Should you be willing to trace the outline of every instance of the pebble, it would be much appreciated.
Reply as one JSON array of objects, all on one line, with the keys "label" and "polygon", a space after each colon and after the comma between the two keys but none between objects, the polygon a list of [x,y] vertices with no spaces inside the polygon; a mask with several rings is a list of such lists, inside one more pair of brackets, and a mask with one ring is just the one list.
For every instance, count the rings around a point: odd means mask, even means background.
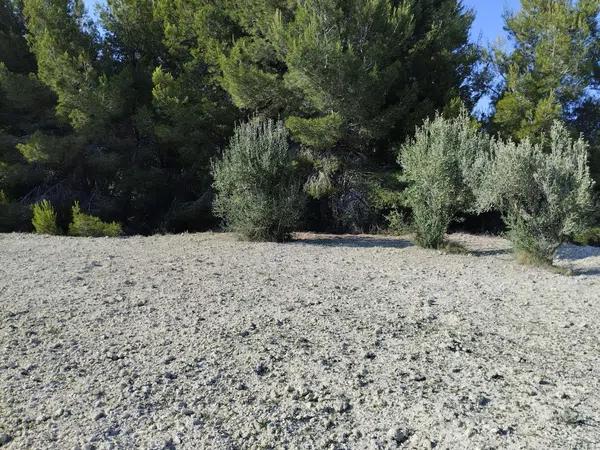
[{"label": "pebble", "polygon": [[346,400],[341,400],[337,402],[336,403],[335,408],[337,412],[342,413],[349,411],[351,408],[351,407],[350,403]]},{"label": "pebble", "polygon": [[13,438],[9,435],[5,433],[0,433],[0,445],[4,445],[9,443],[12,439]]},{"label": "pebble", "polygon": [[393,427],[395,428],[390,428],[387,433],[387,437],[389,441],[393,441],[399,444],[405,441],[408,437],[407,433],[403,430],[400,428]]},{"label": "pebble", "polygon": [[263,362],[259,363],[255,366],[254,371],[258,376],[262,376],[266,374],[268,372],[268,368]]}]

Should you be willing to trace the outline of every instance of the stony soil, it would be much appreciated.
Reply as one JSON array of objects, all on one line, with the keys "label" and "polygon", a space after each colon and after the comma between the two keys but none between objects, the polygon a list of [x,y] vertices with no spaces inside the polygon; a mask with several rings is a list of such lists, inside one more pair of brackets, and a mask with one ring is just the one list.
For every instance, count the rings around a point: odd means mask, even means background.
[{"label": "stony soil", "polygon": [[558,263],[574,268],[575,275],[569,276],[516,264],[504,239],[453,235],[474,252],[468,255],[447,255],[414,247],[407,240],[368,236],[341,237],[301,235],[296,243],[280,244],[238,242],[227,234],[200,234],[109,239],[89,239],[0,234],[0,444],[3,448],[114,449],[355,448],[476,449],[481,448],[600,449],[600,252],[597,248],[562,248]]}]

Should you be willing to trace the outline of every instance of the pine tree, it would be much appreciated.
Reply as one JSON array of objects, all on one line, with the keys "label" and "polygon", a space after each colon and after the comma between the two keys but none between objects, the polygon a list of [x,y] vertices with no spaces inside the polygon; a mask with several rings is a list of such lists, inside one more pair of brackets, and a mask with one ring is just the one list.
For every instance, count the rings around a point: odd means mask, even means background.
[{"label": "pine tree", "polygon": [[[455,0],[433,0],[400,3],[387,0],[308,0],[304,2],[270,1],[238,1],[221,0],[201,7],[197,16],[200,49],[208,55],[218,74],[220,83],[240,109],[275,118],[282,117],[294,140],[303,146],[305,160],[313,170],[306,190],[316,196],[333,196],[345,179],[362,179],[361,174],[393,161],[392,144],[403,140],[424,117],[442,109],[454,97],[466,97],[467,92],[460,87],[469,73],[476,56],[475,49],[468,44],[468,30],[474,16]],[[344,177],[345,172],[358,173],[357,177]]]},{"label": "pine tree", "polygon": [[[494,64],[502,83],[495,88],[495,110],[492,121],[496,130],[517,140],[528,138],[536,139],[549,130],[556,119],[572,124],[575,131],[588,131],[580,120],[590,120],[589,113],[598,110],[598,97],[590,94],[600,88],[600,31],[598,19],[600,12],[600,3],[596,0],[522,0],[520,10],[516,13],[508,14],[505,19],[505,26],[514,49],[510,52],[495,48]],[[600,119],[597,114],[593,114],[597,123]],[[592,133],[588,132],[586,137],[592,137]]]},{"label": "pine tree", "polygon": [[[168,22],[169,2],[154,2],[147,0],[109,0],[100,12],[100,24],[88,20],[80,0],[60,0],[52,3],[41,0],[24,0],[29,42],[38,61],[40,79],[52,89],[58,98],[57,114],[71,126],[75,142],[69,155],[79,165],[70,165],[70,182],[78,190],[69,201],[79,200],[87,211],[104,219],[122,221],[130,231],[149,232],[162,227],[196,228],[205,226],[211,221],[210,198],[209,161],[225,138],[233,120],[229,115],[226,100],[203,74],[204,69],[200,58],[179,42],[177,49],[168,37],[181,24]],[[58,148],[40,137],[38,146],[30,149],[30,154]]]},{"label": "pine tree", "polygon": [[[0,230],[9,231],[30,229],[31,213],[27,204],[39,200],[40,194],[55,185],[57,174],[61,172],[63,163],[57,156],[44,153],[42,149],[44,139],[56,140],[64,131],[64,127],[54,114],[56,99],[50,90],[36,77],[37,67],[35,56],[30,52],[25,37],[26,31],[20,3],[5,1],[0,4],[0,190],[4,199],[0,214]],[[63,151],[65,145],[56,146]]]}]

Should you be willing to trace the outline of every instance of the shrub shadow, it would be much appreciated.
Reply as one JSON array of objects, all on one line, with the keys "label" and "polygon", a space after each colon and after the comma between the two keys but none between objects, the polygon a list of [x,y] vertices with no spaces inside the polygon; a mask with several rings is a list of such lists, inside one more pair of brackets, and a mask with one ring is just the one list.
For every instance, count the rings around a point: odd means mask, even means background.
[{"label": "shrub shadow", "polygon": [[489,249],[473,250],[469,249],[469,253],[474,256],[480,257],[489,256],[494,256],[507,255],[512,253],[512,250],[508,249]]},{"label": "shrub shadow", "polygon": [[600,266],[596,268],[578,269],[574,269],[574,275],[599,276],[600,276]]},{"label": "shrub shadow", "polygon": [[315,235],[304,237],[297,237],[291,243],[302,245],[309,245],[333,247],[369,248],[396,248],[401,249],[411,247],[415,244],[406,239],[396,238],[384,238],[356,235],[358,236],[343,235],[345,236],[324,236]]},{"label": "shrub shadow", "polygon": [[572,270],[573,275],[581,275],[596,276],[600,275],[600,247],[584,246],[577,246],[568,244],[561,247],[557,252],[557,257],[561,264]]}]

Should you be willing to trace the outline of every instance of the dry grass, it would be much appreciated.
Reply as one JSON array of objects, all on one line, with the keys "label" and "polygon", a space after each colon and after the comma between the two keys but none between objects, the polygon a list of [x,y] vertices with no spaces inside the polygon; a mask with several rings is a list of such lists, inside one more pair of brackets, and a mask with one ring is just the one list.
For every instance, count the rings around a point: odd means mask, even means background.
[{"label": "dry grass", "polygon": [[542,268],[551,272],[567,276],[573,275],[573,270],[553,265],[551,261],[529,252],[521,251],[515,251],[515,257],[518,263],[524,265]]}]

